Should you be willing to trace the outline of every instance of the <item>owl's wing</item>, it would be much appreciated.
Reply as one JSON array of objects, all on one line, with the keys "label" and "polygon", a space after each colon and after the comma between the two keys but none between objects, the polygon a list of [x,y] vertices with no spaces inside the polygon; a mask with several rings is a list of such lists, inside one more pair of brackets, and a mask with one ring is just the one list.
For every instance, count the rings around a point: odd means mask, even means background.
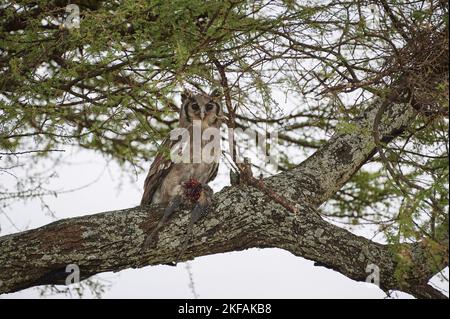
[{"label": "owl's wing", "polygon": [[148,174],[145,180],[144,185],[144,192],[141,201],[141,205],[151,204],[152,199],[154,194],[157,190],[161,183],[172,167],[173,163],[170,158],[169,153],[175,141],[171,140],[168,137],[163,143],[161,148],[158,152],[151,166]]}]

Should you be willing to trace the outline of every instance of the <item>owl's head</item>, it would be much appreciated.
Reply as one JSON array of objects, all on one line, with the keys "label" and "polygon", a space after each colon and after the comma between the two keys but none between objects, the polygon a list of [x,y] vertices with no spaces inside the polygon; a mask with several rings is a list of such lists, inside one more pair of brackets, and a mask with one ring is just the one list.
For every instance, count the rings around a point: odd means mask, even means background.
[{"label": "owl's head", "polygon": [[212,127],[210,126],[218,127],[223,119],[223,115],[218,90],[213,90],[212,94],[194,94],[189,91],[185,91],[181,94],[182,104],[180,112],[180,127],[186,127],[193,123],[194,120],[198,120],[202,122],[202,127]]}]

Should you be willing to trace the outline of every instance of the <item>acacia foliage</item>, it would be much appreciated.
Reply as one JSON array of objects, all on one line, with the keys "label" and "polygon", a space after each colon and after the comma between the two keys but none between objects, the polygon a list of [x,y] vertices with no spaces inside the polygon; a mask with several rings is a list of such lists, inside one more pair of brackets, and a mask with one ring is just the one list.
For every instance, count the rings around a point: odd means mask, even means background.
[{"label": "acacia foliage", "polygon": [[[436,243],[448,234],[448,162],[448,3],[444,1],[293,1],[243,1],[162,0],[70,1],[80,7],[80,28],[64,28],[66,1],[5,1],[0,4],[0,124],[1,172],[3,176],[52,156],[52,150],[62,150],[70,144],[98,152],[128,168],[147,169],[140,164],[153,156],[161,140],[177,124],[178,94],[184,88],[208,91],[212,87],[222,87],[226,112],[233,126],[279,129],[281,170],[286,170],[298,163],[298,157],[290,154],[309,154],[333,133],[356,129],[347,123],[376,98],[412,103],[418,112],[417,119],[394,144],[379,144],[379,152],[328,203],[332,208],[330,216],[351,224],[374,223],[390,242],[425,239]],[[14,190],[0,185],[0,198],[4,204],[31,196],[43,196],[39,174],[31,178],[18,181]],[[436,244],[435,258],[442,258],[443,248]]]}]

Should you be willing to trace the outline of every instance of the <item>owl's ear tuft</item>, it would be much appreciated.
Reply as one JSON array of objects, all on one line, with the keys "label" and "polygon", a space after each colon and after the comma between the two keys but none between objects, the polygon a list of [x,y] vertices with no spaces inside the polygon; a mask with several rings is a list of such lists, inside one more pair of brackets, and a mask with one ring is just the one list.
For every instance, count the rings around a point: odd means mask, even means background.
[{"label": "owl's ear tuft", "polygon": [[188,90],[184,90],[181,94],[181,100],[183,105],[184,103],[187,99],[191,98],[193,94],[192,93],[192,92]]},{"label": "owl's ear tuft", "polygon": [[210,95],[211,97],[217,99],[218,97],[219,99],[222,94],[222,92],[220,88],[215,88],[211,91]]}]

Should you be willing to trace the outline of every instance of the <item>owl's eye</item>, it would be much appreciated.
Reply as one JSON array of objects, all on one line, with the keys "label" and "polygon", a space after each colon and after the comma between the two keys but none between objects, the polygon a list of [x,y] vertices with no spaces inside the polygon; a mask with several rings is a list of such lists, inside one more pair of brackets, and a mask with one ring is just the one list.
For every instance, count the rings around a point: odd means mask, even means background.
[{"label": "owl's eye", "polygon": [[207,111],[211,111],[213,109],[214,105],[212,103],[208,103],[205,108],[206,108]]},{"label": "owl's eye", "polygon": [[194,111],[199,110],[199,105],[197,103],[193,103],[191,106]]}]

